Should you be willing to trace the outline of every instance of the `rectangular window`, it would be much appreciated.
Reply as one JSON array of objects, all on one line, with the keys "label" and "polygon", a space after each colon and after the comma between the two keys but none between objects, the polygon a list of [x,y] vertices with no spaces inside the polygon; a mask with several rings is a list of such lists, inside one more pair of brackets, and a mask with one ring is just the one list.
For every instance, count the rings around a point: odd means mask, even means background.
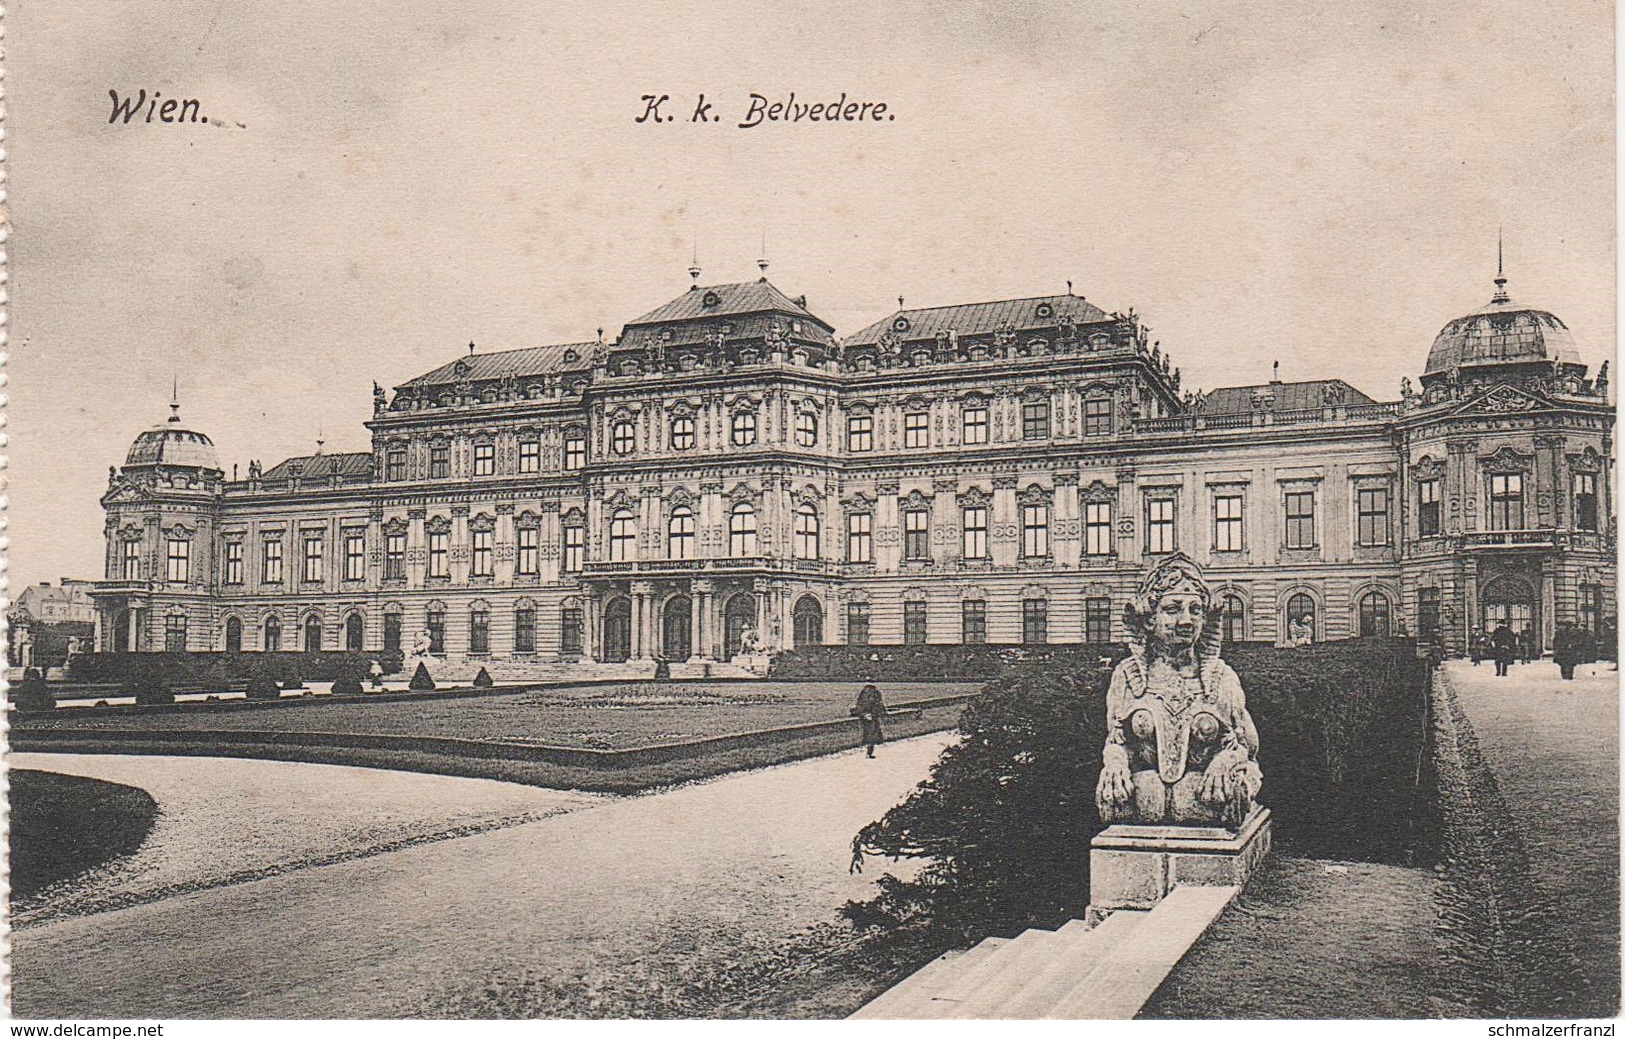
[{"label": "rectangular window", "polygon": [[239,541],[225,542],[224,551],[224,583],[230,585],[239,585],[243,583],[243,543]]},{"label": "rectangular window", "polygon": [[493,577],[493,531],[472,531],[471,536],[471,563],[470,576],[475,577]]},{"label": "rectangular window", "polygon": [[474,476],[489,476],[495,473],[495,444],[481,443],[474,445],[473,454]]},{"label": "rectangular window", "polygon": [[582,652],[583,613],[579,607],[566,607],[561,610],[560,652],[562,656],[578,657]]},{"label": "rectangular window", "polygon": [[428,576],[432,578],[449,578],[449,532],[431,532],[428,536]]},{"label": "rectangular window", "polygon": [[1213,498],[1214,516],[1214,551],[1225,552],[1240,552],[1243,548],[1243,497],[1239,495],[1220,495]]},{"label": "rectangular window", "polygon": [[385,652],[399,652],[402,647],[403,615],[397,612],[385,613],[384,619],[383,640]]},{"label": "rectangular window", "polygon": [[1287,492],[1284,497],[1285,529],[1285,547],[1289,549],[1309,549],[1315,547],[1315,496],[1313,491]]},{"label": "rectangular window", "polygon": [[166,616],[165,625],[165,651],[173,653],[185,652],[187,647],[187,619],[185,613],[173,613]]},{"label": "rectangular window", "polygon": [[430,470],[429,474],[431,478],[446,478],[449,474],[449,444],[441,442],[432,444],[430,448]]},{"label": "rectangular window", "polygon": [[904,415],[904,435],[905,447],[909,449],[921,449],[929,446],[929,417],[927,413],[919,412],[911,412]]},{"label": "rectangular window", "polygon": [[386,479],[393,481],[398,481],[406,479],[407,453],[404,448],[392,448],[386,452]]},{"label": "rectangular window", "polygon": [[911,509],[903,512],[904,526],[904,546],[905,558],[911,560],[927,560],[931,558],[929,539],[929,511],[922,509]]},{"label": "rectangular window", "polygon": [[1147,529],[1146,551],[1150,553],[1170,553],[1176,551],[1177,545],[1175,519],[1175,499],[1166,497],[1148,498],[1146,503]]},{"label": "rectangular window", "polygon": [[847,427],[847,446],[849,451],[856,452],[866,452],[873,449],[873,417],[864,415],[849,416]]},{"label": "rectangular window", "polygon": [[964,644],[983,644],[987,642],[986,617],[986,600],[963,600],[962,605],[962,640]]},{"label": "rectangular window", "polygon": [[1044,504],[1028,504],[1022,506],[1022,534],[1023,556],[1030,559],[1045,558],[1049,556],[1049,506]]},{"label": "rectangular window", "polygon": [[962,443],[966,445],[979,445],[988,443],[988,409],[983,406],[971,406],[964,409],[962,413]]},{"label": "rectangular window", "polygon": [[1033,440],[1046,439],[1050,436],[1049,425],[1050,413],[1048,401],[1023,403],[1022,412],[1022,434],[1024,440]]},{"label": "rectangular window", "polygon": [[585,527],[577,525],[563,527],[563,540],[562,569],[566,572],[578,572],[582,569],[585,549]]},{"label": "rectangular window", "polygon": [[1493,474],[1490,478],[1490,516],[1491,530],[1520,530],[1524,528],[1523,491],[1522,475],[1517,473],[1505,474]]},{"label": "rectangular window", "polygon": [[283,579],[283,542],[279,537],[264,541],[262,549],[262,583],[273,584],[280,584]]},{"label": "rectangular window", "polygon": [[445,651],[445,614],[440,612],[429,612],[427,616],[426,627],[430,637],[430,653],[436,655],[443,655]]},{"label": "rectangular window", "polygon": [[1358,488],[1356,493],[1357,505],[1357,544],[1366,547],[1386,546],[1390,543],[1389,528],[1388,489],[1384,487]]},{"label": "rectangular window", "polygon": [[167,579],[169,583],[183,584],[189,581],[190,573],[190,542],[184,539],[173,538],[168,540],[167,549]]},{"label": "rectangular window", "polygon": [[1104,644],[1111,642],[1111,600],[1106,597],[1090,597],[1085,600],[1085,642],[1092,644]]},{"label": "rectangular window", "polygon": [[868,603],[849,603],[847,607],[847,645],[869,645],[870,608]]},{"label": "rectangular window", "polygon": [[1418,589],[1418,616],[1419,634],[1423,636],[1432,636],[1439,632],[1441,624],[1441,593],[1438,588],[1431,587]]},{"label": "rectangular window", "polygon": [[1582,584],[1580,588],[1579,613],[1579,626],[1588,632],[1599,633],[1602,614],[1602,586],[1595,584]]},{"label": "rectangular window", "polygon": [[541,468],[541,441],[531,439],[519,441],[518,450],[518,471],[523,474],[530,474],[539,473]]},{"label": "rectangular window", "polygon": [[470,613],[470,634],[469,653],[476,655],[487,655],[489,651],[489,613],[485,610],[475,610]]},{"label": "rectangular window", "polygon": [[517,529],[516,573],[523,575],[535,575],[539,573],[539,529],[534,527]]},{"label": "rectangular window", "polygon": [[1112,433],[1112,401],[1108,398],[1092,398],[1084,401],[1084,435],[1089,436],[1104,436]]},{"label": "rectangular window", "polygon": [[1573,481],[1574,517],[1575,529],[1594,532],[1599,529],[1599,518],[1597,484],[1597,475],[1588,473],[1575,473]]},{"label": "rectangular window", "polygon": [[575,471],[584,468],[586,464],[586,442],[584,437],[578,436],[566,437],[564,444],[563,467],[566,471]]},{"label": "rectangular window", "polygon": [[140,579],[141,572],[140,561],[141,542],[136,540],[127,540],[122,542],[120,565],[120,577],[126,581],[136,581]]},{"label": "rectangular window", "polygon": [[962,509],[962,557],[968,559],[986,559],[988,555],[988,509],[982,506],[973,506]]},{"label": "rectangular window", "polygon": [[401,580],[405,579],[406,535],[402,533],[393,533],[385,535],[385,563],[384,576],[385,580]]},{"label": "rectangular window", "polygon": [[924,644],[927,640],[927,603],[920,601],[904,602],[904,643],[910,645]]},{"label": "rectangular window", "polygon": [[1025,599],[1023,603],[1023,642],[1027,644],[1042,644],[1047,642],[1047,599]]},{"label": "rectangular window", "polygon": [[320,583],[323,579],[324,541],[319,537],[304,537],[303,542],[303,564],[302,579],[304,583]]},{"label": "rectangular window", "polygon": [[1441,515],[1440,482],[1437,478],[1418,482],[1418,534],[1424,537],[1438,535],[1442,530]]},{"label": "rectangular window", "polygon": [[1112,511],[1110,502],[1087,502],[1085,506],[1085,554],[1092,556],[1104,556],[1112,553]]},{"label": "rectangular window", "polygon": [[515,611],[514,652],[521,654],[533,654],[536,650],[536,610],[532,607],[518,607]]},{"label": "rectangular window", "polygon": [[365,547],[365,535],[362,531],[351,530],[344,533],[344,581],[361,581],[365,579],[365,566],[366,562]]},{"label": "rectangular window", "polygon": [[872,513],[853,513],[848,516],[847,549],[847,560],[851,563],[873,563]]}]

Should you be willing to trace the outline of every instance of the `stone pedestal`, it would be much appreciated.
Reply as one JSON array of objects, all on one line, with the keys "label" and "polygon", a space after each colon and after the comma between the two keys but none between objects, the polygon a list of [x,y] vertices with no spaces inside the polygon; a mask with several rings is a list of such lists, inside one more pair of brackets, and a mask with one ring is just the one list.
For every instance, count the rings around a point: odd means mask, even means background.
[{"label": "stone pedestal", "polygon": [[741,653],[731,658],[730,663],[759,677],[765,677],[769,672],[771,664],[771,656],[767,654]]},{"label": "stone pedestal", "polygon": [[1238,831],[1217,827],[1115,824],[1098,834],[1091,843],[1090,868],[1090,916],[1096,919],[1117,909],[1150,910],[1176,885],[1243,887],[1261,864],[1270,847],[1271,829],[1269,809],[1257,807]]}]

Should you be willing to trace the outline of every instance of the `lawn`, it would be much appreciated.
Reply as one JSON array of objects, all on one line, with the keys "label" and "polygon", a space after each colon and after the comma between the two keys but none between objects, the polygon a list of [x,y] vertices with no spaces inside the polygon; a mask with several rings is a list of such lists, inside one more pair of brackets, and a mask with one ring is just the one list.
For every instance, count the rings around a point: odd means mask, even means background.
[{"label": "lawn", "polygon": [[[855,683],[639,683],[588,685],[459,698],[328,702],[315,698],[271,704],[198,705],[160,711],[76,708],[18,718],[20,729],[109,729],[167,731],[232,730],[278,733],[308,732],[436,737],[509,743],[615,750],[846,718],[857,691]],[[886,683],[881,688],[888,704],[975,692],[979,683]]]},{"label": "lawn", "polygon": [[153,798],[143,790],[120,784],[42,771],[15,769],[9,772],[9,857],[11,894],[14,899],[27,899],[51,884],[74,877],[121,855],[136,851],[153,827],[159,813]]}]

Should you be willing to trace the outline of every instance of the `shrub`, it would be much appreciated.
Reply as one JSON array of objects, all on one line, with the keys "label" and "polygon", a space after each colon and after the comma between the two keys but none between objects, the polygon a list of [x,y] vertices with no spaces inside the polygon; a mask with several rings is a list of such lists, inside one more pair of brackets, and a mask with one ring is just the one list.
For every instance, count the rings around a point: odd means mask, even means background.
[{"label": "shrub", "polygon": [[[864,853],[929,860],[914,881],[881,878],[878,897],[843,910],[854,923],[905,932],[934,932],[940,941],[959,943],[1079,916],[1088,901],[1088,842],[1101,827],[1093,803],[1104,733],[1104,699],[1110,668],[1098,658],[1020,668],[988,686],[961,716],[961,740],[944,751],[925,784],[854,838],[855,863]],[[1427,853],[1427,836],[1410,828],[1422,801],[1415,771],[1423,733],[1427,670],[1409,641],[1371,639],[1287,649],[1264,646],[1236,646],[1226,654],[1242,681],[1260,737],[1260,763],[1266,778],[1260,800],[1274,812],[1276,841],[1299,854],[1370,861],[1412,861],[1415,852]]]},{"label": "shrub", "polygon": [[269,668],[263,668],[256,671],[249,680],[246,687],[246,695],[248,699],[274,701],[280,699],[280,687]]},{"label": "shrub", "polygon": [[159,662],[142,662],[142,666],[132,669],[120,687],[120,695],[133,696],[138,705],[150,705],[173,704],[175,700],[167,670]]},{"label": "shrub", "polygon": [[361,677],[356,673],[352,671],[340,674],[332,683],[331,694],[338,696],[360,696],[363,691]]},{"label": "shrub", "polygon": [[436,685],[424,663],[420,661],[409,682],[408,688],[413,691],[431,691],[435,689]]},{"label": "shrub", "polygon": [[486,667],[482,666],[472,681],[472,685],[477,688],[493,688],[494,682]]},{"label": "shrub", "polygon": [[37,668],[30,668],[25,671],[25,677],[20,681],[11,687],[11,698],[19,710],[31,711],[40,710],[51,710],[55,708],[55,698],[46,681]]},{"label": "shrub", "polygon": [[399,674],[404,666],[405,655],[400,649],[386,650],[375,656],[384,675]]}]

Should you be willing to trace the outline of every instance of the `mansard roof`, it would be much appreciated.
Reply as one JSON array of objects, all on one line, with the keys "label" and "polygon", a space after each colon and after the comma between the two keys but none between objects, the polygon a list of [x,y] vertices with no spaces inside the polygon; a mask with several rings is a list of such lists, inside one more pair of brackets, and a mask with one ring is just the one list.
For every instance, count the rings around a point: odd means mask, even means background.
[{"label": "mansard roof", "polygon": [[589,368],[597,343],[591,341],[541,346],[486,353],[474,353],[457,359],[402,384],[396,389],[451,384],[465,380],[472,382],[494,380],[509,376],[517,378]]},{"label": "mansard roof", "polygon": [[1279,382],[1247,386],[1214,388],[1202,397],[1203,413],[1208,415],[1248,413],[1253,410],[1253,398],[1259,394],[1273,395],[1273,410],[1286,411],[1321,408],[1326,403],[1328,387],[1334,387],[1341,396],[1341,403],[1350,405],[1378,403],[1340,378],[1297,382]]},{"label": "mansard roof", "polygon": [[757,281],[707,286],[695,286],[675,299],[627,323],[625,327],[630,330],[638,326],[726,316],[766,313],[781,313],[804,318],[815,323],[827,332],[833,332],[833,327],[806,309],[805,298],[793,300],[763,277]]},{"label": "mansard roof", "polygon": [[336,474],[342,477],[353,477],[364,476],[371,472],[374,456],[369,452],[353,453],[327,453],[289,458],[265,471],[261,479],[267,481],[286,480],[292,478],[294,468],[299,468],[301,479],[324,479]]},{"label": "mansard roof", "polygon": [[[1003,328],[1019,331],[1054,327],[1061,323],[1084,325],[1111,321],[1112,317],[1080,296],[1064,294],[930,308],[901,309],[846,338],[843,345],[848,347],[875,344],[885,332],[894,332],[906,340],[933,338],[939,332],[951,330],[960,336],[984,334]],[[907,323],[900,327],[899,319]]]}]

